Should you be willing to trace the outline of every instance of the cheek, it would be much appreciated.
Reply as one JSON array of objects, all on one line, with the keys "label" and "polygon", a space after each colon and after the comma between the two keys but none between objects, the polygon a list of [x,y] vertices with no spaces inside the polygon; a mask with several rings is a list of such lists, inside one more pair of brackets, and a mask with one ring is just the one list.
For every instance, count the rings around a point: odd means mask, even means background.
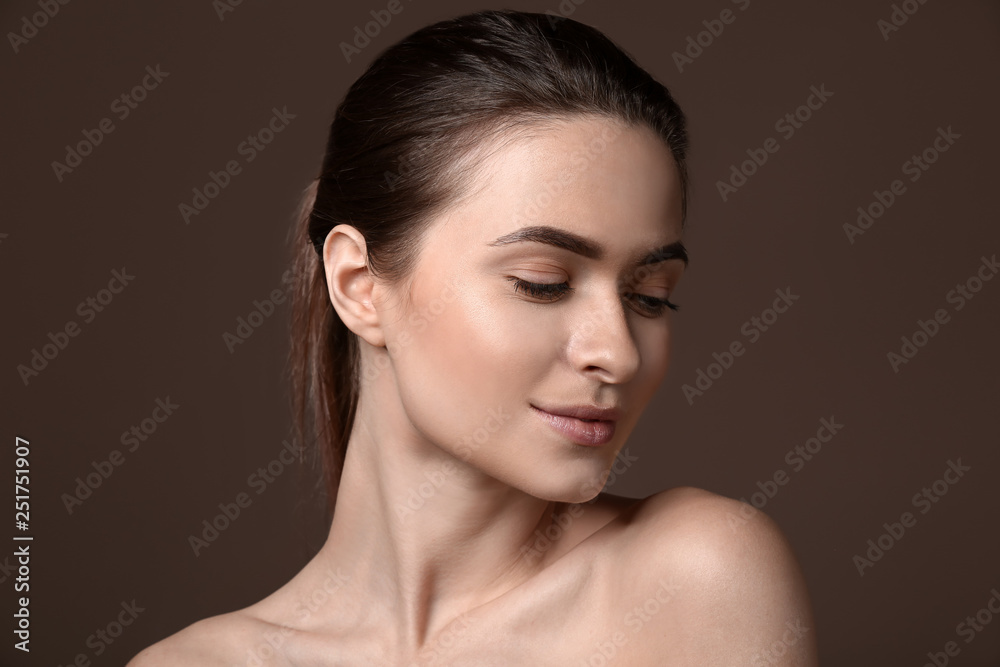
[{"label": "cheek", "polygon": [[670,361],[670,325],[668,323],[645,329],[640,328],[636,333],[636,344],[641,356],[641,365],[633,381],[634,387],[632,399],[644,410],[651,398],[662,384],[668,370]]},{"label": "cheek", "polygon": [[669,321],[665,323],[660,322],[648,329],[640,329],[636,337],[636,343],[642,356],[642,367],[639,372],[643,376],[644,380],[657,382],[663,379],[669,366],[671,338],[671,325]]},{"label": "cheek", "polygon": [[[538,373],[543,369],[538,358],[545,346],[538,343],[535,327],[507,299],[490,292],[485,285],[453,283],[445,288],[445,283],[427,281],[413,286],[409,314],[393,336],[399,343],[391,353],[400,396],[409,419],[424,437],[452,451],[474,440],[478,447],[484,444],[484,430],[493,439],[512,428],[512,417],[527,406]],[[508,415],[498,424],[497,414]],[[447,302],[439,295],[450,294]]]}]

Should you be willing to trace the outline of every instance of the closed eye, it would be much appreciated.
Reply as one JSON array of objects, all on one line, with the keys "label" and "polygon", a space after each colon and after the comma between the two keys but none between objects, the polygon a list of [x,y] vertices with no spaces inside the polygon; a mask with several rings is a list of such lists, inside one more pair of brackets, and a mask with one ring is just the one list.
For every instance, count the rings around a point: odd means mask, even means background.
[{"label": "closed eye", "polygon": [[[554,301],[575,290],[567,283],[534,283],[511,275],[508,279],[514,283],[515,294],[519,289],[524,293],[530,296],[548,301]],[[626,294],[633,298],[647,316],[655,317],[664,314],[666,308],[675,311],[679,310],[679,306],[666,299],[639,294]]]},{"label": "closed eye", "polygon": [[517,292],[519,288],[525,293],[533,297],[553,300],[567,293],[572,292],[574,288],[570,287],[567,282],[559,283],[537,283],[526,281],[517,277],[512,276],[508,278],[514,283],[514,291]]}]

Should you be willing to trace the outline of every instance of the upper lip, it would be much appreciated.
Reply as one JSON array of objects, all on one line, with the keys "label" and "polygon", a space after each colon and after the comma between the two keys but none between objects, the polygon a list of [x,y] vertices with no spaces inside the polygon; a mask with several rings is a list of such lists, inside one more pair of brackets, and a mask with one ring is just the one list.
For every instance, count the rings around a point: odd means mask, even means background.
[{"label": "upper lip", "polygon": [[605,407],[586,405],[574,405],[576,406],[554,407],[548,407],[534,406],[551,414],[572,417],[580,419],[587,419],[607,421],[615,421],[619,419],[621,412],[618,408],[612,407]]}]

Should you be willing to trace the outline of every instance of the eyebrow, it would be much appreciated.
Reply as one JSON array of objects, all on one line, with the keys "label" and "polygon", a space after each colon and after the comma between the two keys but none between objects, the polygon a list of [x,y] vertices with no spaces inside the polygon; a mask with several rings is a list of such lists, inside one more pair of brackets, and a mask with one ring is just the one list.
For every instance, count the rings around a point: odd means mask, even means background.
[{"label": "eyebrow", "polygon": [[[537,242],[568,250],[590,259],[600,260],[607,254],[604,246],[595,241],[569,231],[548,225],[537,225],[524,227],[502,236],[487,245],[492,246],[501,246],[521,242]],[[687,250],[680,241],[675,241],[650,252],[636,261],[634,266],[643,266],[680,258],[686,267],[688,263]]]}]

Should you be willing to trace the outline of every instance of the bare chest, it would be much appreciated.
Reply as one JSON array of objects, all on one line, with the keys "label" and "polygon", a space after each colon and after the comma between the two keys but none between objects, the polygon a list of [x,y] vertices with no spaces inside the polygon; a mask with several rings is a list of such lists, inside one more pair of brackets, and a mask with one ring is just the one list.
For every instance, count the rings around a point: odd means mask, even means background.
[{"label": "bare chest", "polygon": [[308,660],[288,662],[297,665],[398,665],[402,667],[511,667],[529,665],[536,667],[582,667],[662,665],[664,656],[657,656],[655,647],[660,646],[666,618],[678,613],[674,587],[666,580],[640,590],[628,590],[624,584],[589,568],[582,567],[577,571],[565,571],[456,618],[415,650],[403,652],[392,651],[377,633],[341,637],[314,647]]}]

